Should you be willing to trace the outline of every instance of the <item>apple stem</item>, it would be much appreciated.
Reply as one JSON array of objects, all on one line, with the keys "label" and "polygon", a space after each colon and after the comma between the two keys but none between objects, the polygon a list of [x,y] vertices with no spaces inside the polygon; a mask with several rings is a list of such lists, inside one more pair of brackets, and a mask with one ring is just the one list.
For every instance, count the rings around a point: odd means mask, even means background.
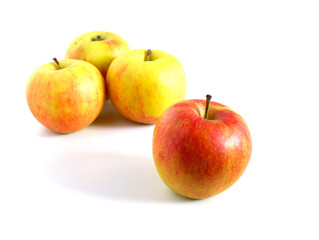
[{"label": "apple stem", "polygon": [[97,39],[98,41],[101,40],[101,36],[99,35],[97,35]]},{"label": "apple stem", "polygon": [[204,118],[207,119],[208,119],[208,115],[209,109],[210,101],[212,97],[211,95],[207,94],[206,97],[206,101],[205,114]]},{"label": "apple stem", "polygon": [[62,69],[61,68],[59,61],[58,62],[57,58],[53,58],[54,61],[57,65],[58,69]]},{"label": "apple stem", "polygon": [[150,59],[151,49],[148,49],[147,51],[146,60],[144,61],[149,61]]}]

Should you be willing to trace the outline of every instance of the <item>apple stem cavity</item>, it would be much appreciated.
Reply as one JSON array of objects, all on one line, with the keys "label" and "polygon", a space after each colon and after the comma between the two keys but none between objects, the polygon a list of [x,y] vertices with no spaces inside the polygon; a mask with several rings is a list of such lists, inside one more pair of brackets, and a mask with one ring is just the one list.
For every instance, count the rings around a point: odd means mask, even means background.
[{"label": "apple stem cavity", "polygon": [[150,59],[151,49],[149,49],[148,48],[146,57],[145,61],[150,61]]},{"label": "apple stem cavity", "polygon": [[204,118],[207,119],[208,119],[208,115],[209,109],[210,101],[212,97],[211,95],[207,94],[206,97],[206,102],[205,113]]},{"label": "apple stem cavity", "polygon": [[93,37],[92,36],[91,41],[101,41],[105,39],[100,35],[95,36],[97,37]]},{"label": "apple stem cavity", "polygon": [[59,61],[58,62],[57,58],[53,58],[53,59],[56,64],[59,70],[60,68],[61,70],[61,67]]}]

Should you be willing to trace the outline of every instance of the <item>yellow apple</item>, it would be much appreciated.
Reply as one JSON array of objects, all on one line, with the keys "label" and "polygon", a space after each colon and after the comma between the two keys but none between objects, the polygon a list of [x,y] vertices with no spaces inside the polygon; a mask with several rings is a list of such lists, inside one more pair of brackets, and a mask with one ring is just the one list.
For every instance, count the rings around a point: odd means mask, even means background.
[{"label": "yellow apple", "polygon": [[102,31],[92,31],[83,34],[74,39],[69,46],[66,53],[65,58],[68,59],[77,59],[86,61],[91,63],[97,67],[101,72],[104,78],[106,76],[107,70],[110,64],[115,57],[124,52],[129,50],[127,43],[118,35],[114,33]]},{"label": "yellow apple", "polygon": [[110,66],[107,74],[106,81],[110,99],[115,108],[125,117],[133,121],[146,124],[150,124],[155,123],[158,119],[168,107],[184,99],[186,91],[186,80],[184,71],[180,62],[173,56],[163,51],[157,50],[149,50],[137,49],[123,53],[113,60]]},{"label": "yellow apple", "polygon": [[34,71],[27,82],[26,93],[26,97],[29,108],[36,119],[42,124],[53,131],[61,133],[69,133],[77,131],[86,127],[94,121],[101,111],[106,98],[105,81],[99,70],[93,65],[85,61],[69,59],[58,61],[54,59],[56,61],[42,65]]}]

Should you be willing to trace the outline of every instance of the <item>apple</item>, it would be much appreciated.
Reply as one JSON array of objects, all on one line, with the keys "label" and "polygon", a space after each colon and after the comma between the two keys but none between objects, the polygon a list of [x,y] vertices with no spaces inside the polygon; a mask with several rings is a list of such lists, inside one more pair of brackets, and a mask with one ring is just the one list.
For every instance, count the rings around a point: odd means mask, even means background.
[{"label": "apple", "polygon": [[86,127],[94,121],[101,111],[106,98],[105,85],[105,81],[99,70],[93,65],[85,61],[69,59],[59,61],[54,58],[54,62],[47,63],[41,66],[34,71],[27,82],[26,91],[26,97],[28,105],[33,115],[41,124],[54,131],[60,133],[71,133],[77,131]]},{"label": "apple", "polygon": [[69,46],[65,55],[65,59],[77,59],[86,61],[91,63],[97,67],[105,78],[108,68],[113,59],[117,56],[124,52],[129,50],[127,43],[118,35],[114,33],[110,32],[102,31],[92,31],[83,34],[74,39]]},{"label": "apple", "polygon": [[159,120],[158,120],[154,129],[152,146],[154,162],[157,170],[164,183],[171,189],[177,193],[188,198],[197,199],[204,199],[218,194],[229,188],[238,180],[245,170],[251,157],[252,149],[252,144],[249,130],[243,118],[231,109],[219,103],[210,101],[210,96],[208,95],[206,100],[188,100],[182,101],[168,108]]},{"label": "apple", "polygon": [[126,118],[139,123],[150,124],[154,124],[168,107],[184,99],[186,91],[186,82],[184,70],[180,62],[173,56],[161,50],[152,50],[136,49],[124,53],[118,56],[111,64],[107,73],[106,81],[110,100],[116,109]]}]

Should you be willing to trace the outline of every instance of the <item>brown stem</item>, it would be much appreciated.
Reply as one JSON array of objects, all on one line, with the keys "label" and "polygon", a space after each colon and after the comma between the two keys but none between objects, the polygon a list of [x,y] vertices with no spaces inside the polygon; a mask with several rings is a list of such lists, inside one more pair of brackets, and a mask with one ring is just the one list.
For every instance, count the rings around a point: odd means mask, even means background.
[{"label": "brown stem", "polygon": [[149,61],[150,59],[151,49],[149,49],[148,48],[146,57],[145,61]]},{"label": "brown stem", "polygon": [[59,61],[58,62],[57,58],[53,58],[54,61],[57,65],[58,69],[62,69],[61,68]]},{"label": "brown stem", "polygon": [[206,97],[206,101],[205,114],[204,118],[207,119],[208,119],[208,115],[209,109],[210,101],[212,97],[211,95],[207,94]]}]

